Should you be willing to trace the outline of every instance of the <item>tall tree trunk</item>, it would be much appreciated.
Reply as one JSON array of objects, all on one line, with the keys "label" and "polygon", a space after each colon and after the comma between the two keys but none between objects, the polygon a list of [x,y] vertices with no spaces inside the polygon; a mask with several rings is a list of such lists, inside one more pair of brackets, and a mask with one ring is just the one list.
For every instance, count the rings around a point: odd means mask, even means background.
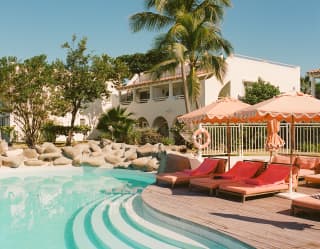
[{"label": "tall tree trunk", "polygon": [[71,121],[70,130],[69,128],[68,136],[66,141],[66,145],[69,146],[71,145],[72,141],[72,137],[74,129],[74,125],[77,112],[77,110],[75,109],[70,113],[72,114]]},{"label": "tall tree trunk", "polygon": [[181,70],[183,85],[184,91],[184,95],[185,105],[186,113],[189,113],[190,111],[190,104],[189,93],[188,89],[187,80],[186,76],[185,71],[184,63],[181,63]]}]

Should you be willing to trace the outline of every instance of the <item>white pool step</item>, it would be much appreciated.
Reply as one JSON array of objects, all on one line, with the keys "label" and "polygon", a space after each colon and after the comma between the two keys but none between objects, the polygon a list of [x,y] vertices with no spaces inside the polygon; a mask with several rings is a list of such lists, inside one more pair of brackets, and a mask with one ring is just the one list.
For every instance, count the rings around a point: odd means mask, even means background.
[{"label": "white pool step", "polygon": [[103,219],[104,211],[108,205],[114,201],[122,201],[127,198],[128,198],[128,196],[124,196],[120,197],[120,195],[117,195],[113,197],[115,198],[108,199],[102,202],[94,209],[91,217],[91,221],[93,229],[94,234],[95,233],[99,240],[100,240],[107,246],[113,248],[129,249],[132,248],[118,238],[107,229],[104,223]]},{"label": "white pool step", "polygon": [[120,210],[120,205],[121,205],[125,198],[119,198],[114,202],[110,204],[109,213],[108,211],[108,216],[112,225],[119,231],[121,232],[130,239],[146,247],[151,248],[171,249],[175,249],[179,248],[163,242],[156,239],[145,234],[134,228],[125,221],[121,215]]},{"label": "white pool step", "polygon": [[147,228],[145,229],[151,230],[158,234],[173,240],[178,241],[182,243],[190,244],[190,246],[192,246],[202,248],[209,248],[204,245],[187,237],[173,231],[160,226],[155,225],[152,223],[146,220],[141,217],[134,211],[133,202],[137,195],[135,195],[130,198],[123,204],[128,215],[133,221],[141,226]]},{"label": "white pool step", "polygon": [[75,245],[76,243],[77,248],[82,249],[97,249],[96,247],[91,241],[88,237],[87,233],[85,230],[85,218],[90,209],[95,205],[102,201],[101,199],[100,199],[89,204],[82,208],[80,212],[75,217],[72,229]]}]

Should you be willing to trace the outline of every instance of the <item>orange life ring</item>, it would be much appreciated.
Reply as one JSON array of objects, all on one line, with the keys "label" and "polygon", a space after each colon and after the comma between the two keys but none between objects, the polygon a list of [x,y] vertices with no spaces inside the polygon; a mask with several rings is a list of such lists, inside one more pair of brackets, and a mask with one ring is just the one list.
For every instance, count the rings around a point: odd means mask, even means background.
[{"label": "orange life ring", "polygon": [[[210,136],[207,130],[203,128],[201,128],[197,130],[194,133],[192,139],[193,137],[193,143],[195,147],[199,149],[203,149],[208,147],[211,141],[210,138]],[[200,144],[197,140],[199,135],[204,135],[205,141],[205,143],[204,144]]]}]

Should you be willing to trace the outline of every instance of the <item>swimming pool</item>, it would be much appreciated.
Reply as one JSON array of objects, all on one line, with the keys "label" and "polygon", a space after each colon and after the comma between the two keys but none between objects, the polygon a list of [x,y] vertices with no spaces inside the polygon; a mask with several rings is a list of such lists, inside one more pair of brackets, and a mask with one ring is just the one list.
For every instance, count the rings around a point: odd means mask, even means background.
[{"label": "swimming pool", "polygon": [[[173,223],[166,217],[162,216],[143,204],[140,194],[145,187],[154,182],[154,175],[135,171],[123,170],[112,170],[88,168],[72,168],[67,170],[63,169],[51,169],[31,171],[17,171],[12,174],[1,174],[0,179],[0,249],[22,248],[27,249],[36,249],[40,248],[53,249],[138,248],[251,248],[242,243],[219,233],[212,232],[208,235],[202,236],[187,229],[187,225],[177,221]],[[200,226],[196,231],[201,231]]]}]

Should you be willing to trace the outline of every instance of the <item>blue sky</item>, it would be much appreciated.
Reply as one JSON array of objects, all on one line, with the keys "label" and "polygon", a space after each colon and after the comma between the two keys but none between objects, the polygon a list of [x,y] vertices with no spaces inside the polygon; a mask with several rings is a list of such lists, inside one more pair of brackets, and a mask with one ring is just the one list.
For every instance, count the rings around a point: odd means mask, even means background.
[{"label": "blue sky", "polygon": [[[133,14],[144,10],[143,0],[119,0],[115,1],[99,0],[17,0],[13,1],[1,1],[0,14],[0,28],[1,32],[0,47],[0,57],[4,56],[13,55],[23,59],[43,53],[47,55],[50,61],[56,58],[65,59],[65,52],[60,46],[66,41],[70,41],[72,34],[88,37],[88,49],[96,54],[106,53],[114,57],[120,55],[146,51],[152,48],[153,39],[156,34],[148,32],[132,33],[129,26],[129,16]],[[310,69],[320,68],[320,0],[232,0],[233,8],[227,9],[222,28],[223,36],[232,43],[235,53],[300,66],[302,75]]]}]

